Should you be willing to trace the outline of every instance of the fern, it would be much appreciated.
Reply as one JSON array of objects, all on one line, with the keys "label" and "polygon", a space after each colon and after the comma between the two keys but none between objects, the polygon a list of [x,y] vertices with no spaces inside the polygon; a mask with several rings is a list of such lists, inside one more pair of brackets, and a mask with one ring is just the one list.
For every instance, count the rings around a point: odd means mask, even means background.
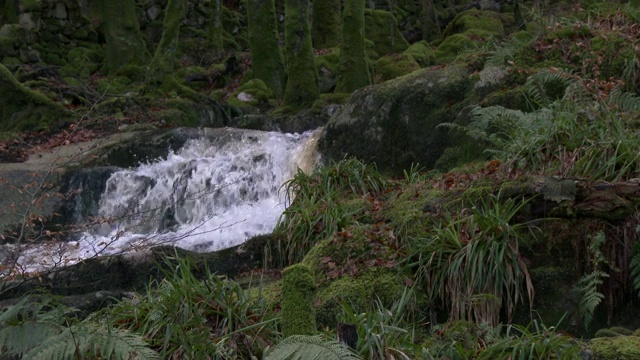
[{"label": "fern", "polygon": [[582,294],[578,309],[583,316],[585,328],[587,330],[593,318],[594,311],[604,298],[604,295],[598,291],[599,286],[603,284],[603,279],[609,275],[599,270],[597,270],[589,274],[583,276],[577,284],[576,290]]},{"label": "fern", "polygon": [[615,105],[619,110],[624,111],[640,111],[640,98],[635,93],[629,92],[620,91],[618,88],[610,93],[608,102],[610,106]]},{"label": "fern", "polygon": [[572,85],[578,81],[569,71],[560,70],[555,72],[542,71],[530,76],[525,82],[525,86],[528,90],[531,100],[540,107],[548,107],[553,103],[558,100],[565,98],[568,89],[573,89]]},{"label": "fern", "polygon": [[45,296],[34,302],[29,296],[25,296],[16,304],[8,308],[0,314],[0,355],[18,356],[22,359],[65,359],[88,358],[113,359],[158,359],[158,353],[148,348],[147,344],[141,336],[131,334],[123,330],[110,328],[107,324],[88,318],[81,322],[74,319],[69,321],[65,316],[73,309],[56,303],[53,298]]},{"label": "fern", "polygon": [[581,298],[578,306],[578,310],[583,317],[585,328],[587,330],[593,318],[594,311],[604,298],[604,295],[598,291],[600,286],[603,284],[605,278],[610,276],[599,268],[604,264],[609,264],[601,250],[601,246],[606,243],[606,237],[604,232],[600,231],[591,238],[589,245],[589,251],[592,257],[591,262],[594,269],[591,273],[583,275],[576,286],[574,290],[581,294]]},{"label": "fern", "polygon": [[109,329],[105,326],[81,323],[68,328],[55,336],[50,337],[40,345],[25,354],[22,360],[68,359],[72,360],[77,358],[79,354],[83,357],[107,359],[128,360],[133,356],[137,359],[159,359],[158,353],[148,348],[142,337],[119,329]]},{"label": "fern", "polygon": [[[640,241],[636,241],[633,248],[633,255],[630,264],[631,274],[634,290],[638,292],[638,297],[640,297]],[[636,234],[640,233],[640,224],[635,228]]]},{"label": "fern", "polygon": [[351,349],[342,343],[334,340],[329,340],[322,336],[293,335],[283,340],[277,345],[265,356],[264,360],[301,360],[312,359],[339,360],[360,359]]}]

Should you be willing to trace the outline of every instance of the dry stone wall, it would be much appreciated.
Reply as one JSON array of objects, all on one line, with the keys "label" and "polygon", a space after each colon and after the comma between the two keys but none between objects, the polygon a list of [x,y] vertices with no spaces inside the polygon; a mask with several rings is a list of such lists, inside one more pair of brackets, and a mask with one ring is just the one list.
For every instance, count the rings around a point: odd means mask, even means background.
[{"label": "dry stone wall", "polygon": [[[105,42],[101,27],[102,21],[95,1],[87,0],[21,0],[17,6],[10,1],[0,1],[0,7],[5,6],[0,11],[0,61],[7,66],[39,63],[62,66],[69,61],[69,52],[78,47],[93,48],[102,46]],[[146,36],[150,48],[160,40],[162,33],[163,10],[168,0],[145,0],[136,2],[138,17],[141,29]],[[187,13],[184,26],[202,30],[198,35],[206,36],[210,1],[200,0],[188,0]],[[193,31],[189,35],[194,36]]]}]

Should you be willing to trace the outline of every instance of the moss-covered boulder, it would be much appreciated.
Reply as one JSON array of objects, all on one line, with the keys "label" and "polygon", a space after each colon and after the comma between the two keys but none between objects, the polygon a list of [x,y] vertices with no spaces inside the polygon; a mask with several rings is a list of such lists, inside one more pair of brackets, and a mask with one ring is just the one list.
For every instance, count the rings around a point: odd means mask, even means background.
[{"label": "moss-covered boulder", "polygon": [[474,82],[464,67],[453,66],[440,69],[423,69],[393,80],[356,91],[346,105],[334,115],[324,130],[320,142],[320,148],[324,155],[332,159],[341,159],[347,154],[369,162],[375,162],[381,171],[400,171],[410,168],[412,163],[418,163],[428,168],[433,166],[449,143],[446,131],[437,127],[441,122],[453,122],[467,99]]},{"label": "moss-covered boulder", "polygon": [[460,13],[449,23],[443,33],[445,37],[455,34],[464,33],[471,33],[481,37],[484,37],[488,35],[494,35],[499,36],[504,34],[505,30],[504,22],[513,22],[508,15],[494,11],[480,10],[474,8]]},{"label": "moss-covered boulder", "polygon": [[275,100],[274,92],[261,80],[257,79],[253,79],[241,85],[230,97],[228,101],[230,105],[237,107],[242,110],[252,110],[249,108],[262,108],[269,105],[269,102]]},{"label": "moss-covered boulder", "polygon": [[422,67],[433,65],[435,62],[435,56],[434,51],[431,47],[428,42],[424,41],[420,41],[413,44],[402,53],[409,56],[410,56]]},{"label": "moss-covered boulder", "polygon": [[399,32],[396,19],[390,12],[380,10],[365,9],[365,37],[370,40],[375,44],[374,50],[379,56],[392,53],[399,53],[407,49],[409,45],[400,32]]},{"label": "moss-covered boulder", "polygon": [[624,336],[611,337],[607,337],[592,339],[590,343],[590,348],[593,353],[593,360],[631,360],[640,359],[640,337],[634,336]]},{"label": "moss-covered boulder", "polygon": [[340,311],[342,303],[348,304],[357,312],[365,311],[379,299],[384,306],[389,306],[403,294],[406,282],[410,275],[403,273],[398,265],[400,261],[399,255],[395,250],[396,240],[390,227],[383,224],[360,224],[351,226],[320,242],[308,253],[303,262],[315,271],[315,278],[318,285],[316,303],[316,314],[318,322],[322,325],[333,326]]},{"label": "moss-covered boulder", "polygon": [[398,54],[396,55],[386,55],[377,60],[375,64],[374,77],[376,83],[378,83],[396,78],[397,77],[408,74],[412,72],[420,69],[420,65],[409,55]]}]

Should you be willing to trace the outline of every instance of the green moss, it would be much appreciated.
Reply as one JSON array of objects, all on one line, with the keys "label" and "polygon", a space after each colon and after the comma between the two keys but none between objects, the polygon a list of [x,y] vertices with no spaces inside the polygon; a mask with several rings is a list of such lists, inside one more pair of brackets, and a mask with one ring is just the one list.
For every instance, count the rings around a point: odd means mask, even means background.
[{"label": "green moss", "polygon": [[[387,307],[403,292],[405,281],[409,276],[398,271],[399,255],[396,250],[398,245],[393,231],[390,226],[378,224],[357,224],[345,228],[335,235],[316,244],[304,258],[303,263],[315,270],[318,285],[317,314],[318,322],[324,325],[333,325],[337,314],[340,310],[340,302],[347,302],[357,311],[365,311],[367,307],[379,297]],[[363,206],[363,202],[355,202],[350,205],[358,208]]]},{"label": "green moss", "polygon": [[410,56],[422,67],[430,66],[434,64],[436,60],[434,51],[431,47],[425,40],[418,42],[411,45],[408,49],[403,52],[403,54]]},{"label": "green moss", "polygon": [[604,329],[600,329],[595,333],[594,337],[597,338],[607,338],[620,336],[623,335],[619,333],[606,328]]},{"label": "green moss", "polygon": [[476,42],[470,38],[467,34],[455,34],[448,37],[439,45],[435,51],[436,62],[442,64],[450,63],[458,57],[462,53],[472,49],[476,46]]},{"label": "green moss", "polygon": [[4,65],[0,64],[0,131],[15,130],[42,130],[57,121],[63,121],[72,115],[58,103],[54,103],[43,95],[27,88],[18,82],[8,69]]},{"label": "green moss", "polygon": [[466,33],[470,31],[477,33],[486,33],[494,35],[503,35],[504,33],[503,19],[505,15],[498,12],[479,10],[474,8],[460,13],[449,24],[442,34],[446,37],[456,34]]},{"label": "green moss", "polygon": [[316,65],[318,70],[319,82],[319,90],[321,94],[330,93],[334,91],[337,82],[336,78],[338,73],[339,57],[340,52],[338,48],[331,48],[321,54],[316,56]]},{"label": "green moss", "polygon": [[364,13],[365,19],[365,36],[375,44],[374,50],[379,56],[392,53],[400,53],[407,49],[409,45],[398,30],[397,22],[391,13],[381,10],[366,9]]},{"label": "green moss", "polygon": [[276,21],[275,4],[273,0],[252,0],[247,2],[247,11],[249,42],[252,56],[252,63],[253,77],[264,82],[271,91],[279,98],[283,95],[286,79],[286,75],[282,53],[280,49]]},{"label": "green moss", "polygon": [[258,79],[253,79],[243,84],[229,97],[229,104],[240,108],[245,107],[248,105],[254,107],[263,107],[269,104],[270,101],[275,99],[274,93],[269,89],[265,83]]},{"label": "green moss", "polygon": [[389,80],[404,75],[408,74],[421,68],[412,56],[406,55],[386,55],[377,60],[375,64],[375,71],[374,76],[377,83]]},{"label": "green moss", "polygon": [[334,326],[337,314],[341,311],[340,303],[348,303],[357,313],[366,311],[372,303],[379,299],[386,307],[390,307],[391,304],[400,297],[404,289],[405,277],[399,275],[396,271],[377,268],[366,270],[356,278],[345,276],[334,281],[318,290],[317,307],[317,319],[320,324],[327,326]]},{"label": "green moss", "polygon": [[313,3],[313,14],[312,27],[311,31],[314,49],[323,49],[338,46],[341,40],[341,0],[315,0]]},{"label": "green moss", "polygon": [[79,76],[83,78],[88,78],[93,73],[99,70],[100,67],[104,58],[104,53],[100,47],[88,48],[79,47],[72,50],[68,54],[67,63],[63,68],[63,75],[72,75]]},{"label": "green moss", "polygon": [[340,49],[340,53],[336,91],[340,93],[349,93],[368,85],[371,84],[371,78],[367,62],[365,48],[364,25],[364,16],[365,0],[346,0],[343,15],[343,27],[342,29],[343,37]]},{"label": "green moss", "polygon": [[640,337],[632,336],[616,336],[618,337],[606,338],[600,338],[592,339],[590,343],[590,348],[592,351],[594,360],[633,360],[640,359]]},{"label": "green moss", "polygon": [[285,58],[287,66],[287,74],[288,78],[284,94],[283,105],[294,108],[312,104],[319,96],[318,77],[315,64],[315,60],[311,40],[309,24],[309,0],[285,0]]},{"label": "green moss", "polygon": [[314,335],[316,332],[315,311],[313,306],[313,302],[315,297],[315,281],[312,270],[306,264],[296,264],[285,269],[283,273],[282,298],[282,333],[285,338],[292,335]]}]

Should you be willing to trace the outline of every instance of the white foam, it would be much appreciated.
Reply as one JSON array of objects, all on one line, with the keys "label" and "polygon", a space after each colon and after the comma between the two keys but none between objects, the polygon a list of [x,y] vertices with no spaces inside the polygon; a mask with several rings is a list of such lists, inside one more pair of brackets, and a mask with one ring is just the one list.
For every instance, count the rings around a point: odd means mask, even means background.
[{"label": "white foam", "polygon": [[246,131],[239,141],[212,141],[205,138],[189,141],[177,152],[168,154],[168,159],[113,173],[100,200],[98,221],[75,241],[44,244],[24,249],[18,262],[24,271],[37,271],[54,266],[69,265],[91,257],[127,252],[157,244],[169,244],[201,252],[215,251],[237,245],[256,235],[270,233],[274,228],[279,217],[285,209],[284,194],[280,192],[282,184],[293,177],[298,168],[309,169],[309,161],[317,161],[317,152],[309,150],[310,144],[315,145],[318,133],[290,134],[271,132]]}]

